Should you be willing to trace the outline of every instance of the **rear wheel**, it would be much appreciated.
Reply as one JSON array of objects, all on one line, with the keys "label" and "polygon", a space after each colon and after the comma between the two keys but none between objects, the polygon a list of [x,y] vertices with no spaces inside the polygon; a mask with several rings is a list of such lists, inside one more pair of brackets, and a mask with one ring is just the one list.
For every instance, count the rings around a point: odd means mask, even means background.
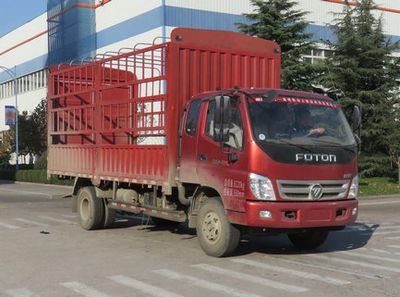
[{"label": "rear wheel", "polygon": [[196,229],[200,245],[205,253],[210,256],[221,257],[229,255],[233,253],[239,245],[240,237],[240,231],[235,226],[230,223],[225,215],[225,211],[221,202],[215,198],[210,198],[200,208],[198,215]]},{"label": "rear wheel", "polygon": [[80,223],[81,227],[87,230],[91,230],[98,229],[103,227],[104,211],[104,204],[102,200],[96,197],[95,190],[93,187],[84,187],[79,190],[78,199],[78,209],[80,217]]},{"label": "rear wheel", "polygon": [[317,248],[323,244],[326,240],[328,236],[329,232],[330,231],[322,230],[311,230],[313,231],[309,231],[298,233],[292,233],[287,235],[289,239],[295,247],[301,250],[309,250]]}]

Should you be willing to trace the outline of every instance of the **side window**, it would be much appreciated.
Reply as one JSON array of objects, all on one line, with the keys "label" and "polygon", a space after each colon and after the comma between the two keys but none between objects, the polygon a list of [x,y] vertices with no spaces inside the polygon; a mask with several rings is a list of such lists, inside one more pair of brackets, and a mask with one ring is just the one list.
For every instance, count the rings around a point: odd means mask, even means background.
[{"label": "side window", "polygon": [[201,103],[201,99],[198,99],[193,101],[190,105],[187,117],[186,125],[185,129],[187,134],[193,136],[196,134],[196,131]]},{"label": "side window", "polygon": [[[243,146],[243,124],[241,115],[238,103],[236,106],[232,106],[231,117],[231,121],[229,133],[230,133],[229,141],[225,143],[225,145],[241,150],[242,150]],[[213,138],[214,134],[214,121],[215,105],[215,101],[210,101],[208,107],[206,123],[205,132],[207,136]]]},{"label": "side window", "polygon": [[232,106],[231,118],[231,122],[229,132],[229,141],[224,144],[237,149],[240,150],[244,149],[243,148],[243,124],[241,114],[239,107],[239,105],[235,106]]},{"label": "side window", "polygon": [[205,134],[212,138],[213,138],[214,134],[214,123],[215,105],[215,101],[211,100],[213,101],[209,101],[207,113],[206,125],[206,129]]}]

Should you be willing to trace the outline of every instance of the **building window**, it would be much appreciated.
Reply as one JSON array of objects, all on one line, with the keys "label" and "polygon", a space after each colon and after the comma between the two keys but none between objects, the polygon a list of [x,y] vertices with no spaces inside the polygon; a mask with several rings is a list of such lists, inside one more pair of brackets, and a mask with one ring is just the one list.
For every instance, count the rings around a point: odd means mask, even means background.
[{"label": "building window", "polygon": [[[38,89],[47,87],[47,68],[39,71],[17,78],[17,84],[18,94],[34,91]],[[14,96],[14,81],[12,80],[0,84],[0,99],[2,99]]]},{"label": "building window", "polygon": [[315,64],[331,56],[333,51],[332,50],[324,49],[311,49],[313,50],[308,50],[303,56],[303,61],[308,64]]}]

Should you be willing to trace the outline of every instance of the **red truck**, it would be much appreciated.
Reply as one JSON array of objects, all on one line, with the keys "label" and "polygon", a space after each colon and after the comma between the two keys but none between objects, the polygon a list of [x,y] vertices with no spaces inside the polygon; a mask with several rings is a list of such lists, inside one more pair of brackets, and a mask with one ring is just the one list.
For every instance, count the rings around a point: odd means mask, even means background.
[{"label": "red truck", "polygon": [[[339,230],[356,220],[358,203],[356,199],[358,190],[357,161],[358,143],[339,105],[330,98],[318,94],[280,89],[280,47],[274,42],[230,32],[178,28],[173,31],[169,42],[149,45],[143,48],[125,49],[83,65],[60,65],[50,67],[48,103],[48,173],[66,177],[75,177],[73,193],[73,210],[79,212],[81,226],[88,230],[108,227],[112,223],[117,210],[150,215],[155,225],[186,222],[190,228],[196,228],[201,248],[209,255],[218,257],[232,254],[238,246],[242,234],[249,233],[275,234],[286,233],[293,244],[300,249],[313,249],[323,244],[330,230]],[[353,129],[360,126],[360,111],[355,107]]]}]

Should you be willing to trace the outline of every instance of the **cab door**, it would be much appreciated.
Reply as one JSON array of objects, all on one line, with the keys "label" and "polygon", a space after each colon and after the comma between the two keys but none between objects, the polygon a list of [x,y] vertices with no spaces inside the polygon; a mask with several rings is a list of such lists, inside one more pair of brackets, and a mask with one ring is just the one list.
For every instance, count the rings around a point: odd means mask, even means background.
[{"label": "cab door", "polygon": [[223,198],[225,209],[240,211],[244,211],[245,193],[248,178],[247,169],[248,159],[245,145],[247,136],[243,124],[243,119],[244,105],[240,98],[235,98],[235,104],[231,104],[231,119],[229,127],[229,141],[222,143],[216,141],[214,135],[214,126],[216,106],[216,101],[212,98],[203,103],[201,127],[198,132],[197,155],[197,172],[199,183],[216,189]]},{"label": "cab door", "polygon": [[184,112],[179,134],[180,135],[179,152],[179,169],[179,173],[180,181],[190,183],[198,183],[197,170],[197,151],[198,131],[200,115],[200,111],[202,103],[202,99],[194,99],[186,106]]}]

